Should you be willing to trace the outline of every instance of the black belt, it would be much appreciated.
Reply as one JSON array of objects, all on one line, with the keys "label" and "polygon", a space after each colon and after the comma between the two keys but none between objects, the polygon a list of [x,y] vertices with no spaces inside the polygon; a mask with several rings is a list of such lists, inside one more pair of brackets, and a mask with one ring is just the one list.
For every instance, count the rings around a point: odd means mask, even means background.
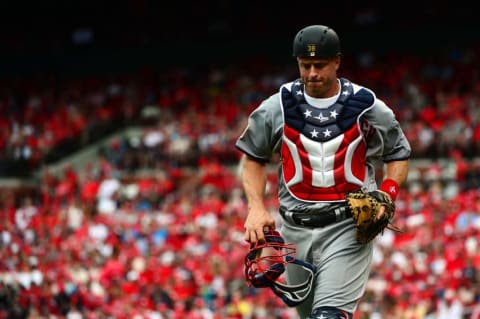
[{"label": "black belt", "polygon": [[340,206],[335,208],[331,208],[327,211],[322,212],[302,213],[287,211],[281,208],[280,213],[283,218],[293,224],[306,227],[310,227],[315,228],[324,227],[334,223],[342,221],[353,216],[350,210],[347,206]]}]

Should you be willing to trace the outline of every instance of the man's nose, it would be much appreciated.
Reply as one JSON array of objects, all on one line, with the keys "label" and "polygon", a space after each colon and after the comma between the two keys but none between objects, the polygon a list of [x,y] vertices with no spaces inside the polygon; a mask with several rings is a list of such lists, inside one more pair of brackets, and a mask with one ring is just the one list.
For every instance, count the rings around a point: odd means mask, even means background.
[{"label": "man's nose", "polygon": [[312,76],[318,75],[319,72],[317,68],[314,67],[316,66],[311,66],[308,71],[309,75]]}]

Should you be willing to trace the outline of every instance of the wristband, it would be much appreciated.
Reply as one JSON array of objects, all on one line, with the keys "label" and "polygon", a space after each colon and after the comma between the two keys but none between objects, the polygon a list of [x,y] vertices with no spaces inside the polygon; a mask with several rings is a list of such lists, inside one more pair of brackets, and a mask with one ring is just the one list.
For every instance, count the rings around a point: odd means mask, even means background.
[{"label": "wristband", "polygon": [[399,191],[399,185],[395,180],[391,179],[385,179],[382,183],[379,189],[389,194],[393,201],[395,201],[398,195]]}]

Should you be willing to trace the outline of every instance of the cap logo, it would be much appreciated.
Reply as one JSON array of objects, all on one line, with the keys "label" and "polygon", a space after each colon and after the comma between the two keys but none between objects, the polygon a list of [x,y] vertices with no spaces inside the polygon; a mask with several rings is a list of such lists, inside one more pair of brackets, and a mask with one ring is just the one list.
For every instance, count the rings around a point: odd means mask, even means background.
[{"label": "cap logo", "polygon": [[315,56],[316,54],[316,45],[314,44],[308,44],[307,47],[307,51],[309,56]]}]

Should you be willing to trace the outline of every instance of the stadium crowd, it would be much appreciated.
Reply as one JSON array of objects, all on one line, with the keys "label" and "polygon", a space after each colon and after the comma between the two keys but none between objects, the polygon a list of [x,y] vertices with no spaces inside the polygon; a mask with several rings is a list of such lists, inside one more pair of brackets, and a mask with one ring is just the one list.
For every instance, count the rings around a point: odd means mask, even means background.
[{"label": "stadium crowd", "polygon": [[[266,61],[254,60],[231,66],[220,66],[203,69],[174,68],[160,71],[145,69],[135,73],[111,76],[98,74],[76,78],[61,77],[53,74],[39,78],[4,80],[0,82],[0,110],[4,116],[0,120],[0,175],[15,173],[21,174],[58,158],[55,151],[63,148],[71,151],[87,145],[104,133],[138,122],[150,113],[161,113],[158,119],[156,137],[164,136],[165,142],[180,147],[181,141],[195,146],[199,152],[207,153],[213,149],[224,148],[224,156],[232,152],[231,145],[245,114],[254,107],[259,100],[277,89],[279,83],[295,76],[295,70],[290,67],[281,68]],[[476,58],[479,47],[429,56],[398,55],[392,52],[381,55],[368,52],[344,58],[342,76],[353,79],[360,78],[377,91],[396,112],[413,146],[413,158],[433,158],[452,156],[452,151],[460,152],[464,158],[471,159],[480,151],[480,114],[478,107],[480,96],[479,66]],[[181,150],[174,149],[164,154],[156,154],[157,161],[161,162]],[[166,125],[174,119],[176,126]],[[153,143],[159,143],[152,134]],[[166,132],[178,128],[178,132]]]},{"label": "stadium crowd", "polygon": [[[110,77],[93,76],[60,83],[58,79],[1,83],[0,97],[0,149],[5,158],[24,161],[28,170],[40,169],[39,189],[23,194],[3,191],[0,196],[0,318],[112,318],[193,319],[236,318],[240,319],[295,318],[294,313],[269,291],[246,288],[243,271],[246,244],[243,240],[243,224],[246,212],[245,202],[235,173],[239,154],[233,146],[248,114],[262,98],[276,90],[279,83],[291,78],[296,70],[271,66],[263,61],[250,61],[247,65],[199,72],[178,68],[159,74],[146,70],[137,75]],[[345,60],[345,78],[360,78],[383,96],[395,109],[413,147],[413,157],[433,160],[429,167],[413,167],[409,181],[398,198],[396,223],[406,230],[401,235],[387,231],[376,240],[372,276],[355,319],[480,319],[480,168],[475,159],[480,149],[480,67],[474,57],[480,52],[471,49],[437,58],[389,55],[380,57],[366,52],[355,60]],[[44,158],[62,142],[71,140],[92,141],[85,135],[113,122],[119,126],[142,125],[141,136],[114,140],[99,149],[98,157],[79,171],[68,167],[55,175],[46,167]],[[276,213],[275,172],[271,172],[268,203],[272,213]],[[453,165],[444,167],[434,160],[442,157],[456,159]]]}]

